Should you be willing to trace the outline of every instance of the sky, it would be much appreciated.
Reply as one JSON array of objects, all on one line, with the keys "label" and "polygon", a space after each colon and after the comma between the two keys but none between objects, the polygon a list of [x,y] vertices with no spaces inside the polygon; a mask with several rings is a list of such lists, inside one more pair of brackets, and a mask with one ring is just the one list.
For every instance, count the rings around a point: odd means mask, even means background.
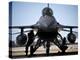
[{"label": "sky", "polygon": [[[12,26],[27,26],[35,24],[39,19],[42,15],[42,12],[43,8],[47,7],[47,3],[39,3],[25,2],[12,2]],[[53,15],[59,23],[63,25],[74,26],[78,26],[78,6],[76,5],[70,5],[56,4],[49,4],[49,6],[53,11]],[[18,35],[12,35],[12,40],[16,40],[16,36]],[[67,34],[67,32],[62,32],[61,31],[62,35],[66,36]],[[15,32],[20,31],[16,29],[14,30],[12,31]]]}]

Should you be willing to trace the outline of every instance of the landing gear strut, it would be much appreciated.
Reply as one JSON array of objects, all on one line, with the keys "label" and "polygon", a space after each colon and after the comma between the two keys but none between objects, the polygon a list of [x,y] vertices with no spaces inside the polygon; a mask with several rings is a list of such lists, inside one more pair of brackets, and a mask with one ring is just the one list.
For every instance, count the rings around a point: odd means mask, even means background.
[{"label": "landing gear strut", "polygon": [[49,56],[50,47],[50,43],[51,42],[47,41],[46,46],[46,55]]}]

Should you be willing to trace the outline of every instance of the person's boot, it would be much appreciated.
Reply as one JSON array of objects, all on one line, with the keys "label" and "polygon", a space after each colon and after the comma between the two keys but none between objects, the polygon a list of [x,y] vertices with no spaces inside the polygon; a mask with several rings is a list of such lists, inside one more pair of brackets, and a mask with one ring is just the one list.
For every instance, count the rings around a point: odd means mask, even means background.
[{"label": "person's boot", "polygon": [[28,54],[28,48],[26,48],[26,52],[25,50],[26,53],[26,57]]}]

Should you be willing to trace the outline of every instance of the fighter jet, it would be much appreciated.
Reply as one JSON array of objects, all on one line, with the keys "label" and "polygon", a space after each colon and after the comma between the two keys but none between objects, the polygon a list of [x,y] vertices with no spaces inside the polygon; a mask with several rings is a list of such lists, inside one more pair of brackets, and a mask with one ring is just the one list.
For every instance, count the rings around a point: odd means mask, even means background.
[{"label": "fighter jet", "polygon": [[[46,54],[49,55],[50,43],[54,43],[55,45],[59,47],[60,50],[62,50],[62,52],[66,52],[64,51],[68,48],[66,44],[66,38],[65,37],[63,38],[59,32],[60,30],[65,31],[71,32],[67,35],[67,37],[68,41],[73,44],[74,42],[75,44],[76,36],[73,32],[75,32],[71,30],[79,27],[77,26],[66,26],[59,24],[60,23],[56,21],[56,19],[53,14],[53,10],[49,7],[49,3],[48,6],[43,9],[42,11],[42,15],[39,20],[38,22],[37,20],[37,23],[33,25],[29,26],[9,26],[9,29],[21,29],[21,32],[17,32],[19,33],[18,34],[20,33],[20,35],[17,36],[16,39],[17,44],[21,46],[25,44],[27,41],[26,48],[26,54],[27,56],[29,46],[32,46],[33,44],[35,45],[31,48],[34,48],[31,50],[31,54],[33,54],[36,50],[37,49],[42,45],[46,45]],[[27,28],[31,28],[32,29],[28,31],[24,31],[24,29],[29,29]],[[34,44],[34,41],[37,37],[38,38],[36,42],[36,44]],[[65,28],[69,28],[70,30],[69,31],[64,29]],[[29,32],[27,37],[25,33],[25,32]],[[38,33],[34,34],[34,32],[35,31]],[[15,33],[13,34],[17,34],[17,33]]]}]

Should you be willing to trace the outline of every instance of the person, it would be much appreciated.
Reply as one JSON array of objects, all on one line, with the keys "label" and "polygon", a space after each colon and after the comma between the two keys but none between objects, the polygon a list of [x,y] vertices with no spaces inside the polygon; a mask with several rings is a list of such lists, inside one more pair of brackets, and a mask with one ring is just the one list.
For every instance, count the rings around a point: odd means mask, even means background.
[{"label": "person", "polygon": [[26,49],[25,53],[26,51],[26,57],[28,54],[28,50],[29,46],[33,43],[34,39],[34,33],[32,29],[29,34],[28,32],[28,41],[26,45]]}]

